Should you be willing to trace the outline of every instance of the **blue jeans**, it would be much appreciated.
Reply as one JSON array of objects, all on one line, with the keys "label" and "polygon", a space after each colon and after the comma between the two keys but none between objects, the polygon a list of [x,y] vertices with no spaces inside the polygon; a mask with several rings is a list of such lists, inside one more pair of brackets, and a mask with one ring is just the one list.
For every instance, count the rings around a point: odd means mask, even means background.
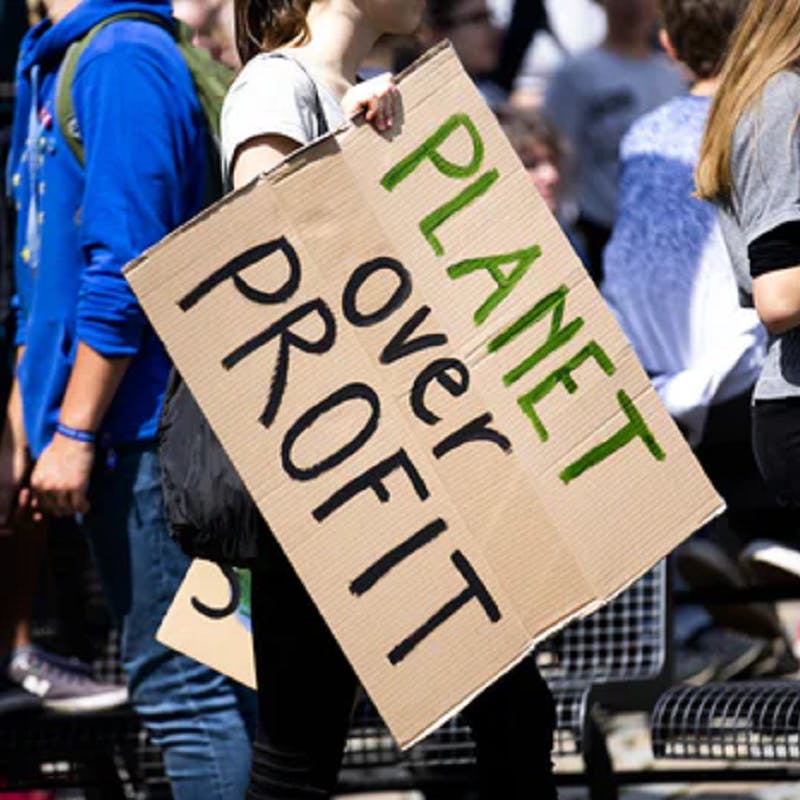
[{"label": "blue jeans", "polygon": [[176,800],[240,800],[246,792],[256,711],[254,693],[205,666],[158,643],[154,636],[189,566],[189,560],[168,536],[156,446],[148,442],[123,448],[111,453],[99,451],[90,491],[91,509],[83,523],[90,537],[109,602],[121,628],[122,657],[132,702],[154,742],[163,748],[165,767]]}]

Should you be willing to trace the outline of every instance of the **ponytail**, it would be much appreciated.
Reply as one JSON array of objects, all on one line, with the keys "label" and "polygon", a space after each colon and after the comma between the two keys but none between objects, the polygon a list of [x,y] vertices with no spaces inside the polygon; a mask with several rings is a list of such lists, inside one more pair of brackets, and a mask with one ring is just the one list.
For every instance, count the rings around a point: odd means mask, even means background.
[{"label": "ponytail", "polygon": [[304,43],[308,37],[307,15],[312,0],[234,0],[236,46],[242,64],[246,64],[251,58],[261,52],[269,51],[293,42]]}]

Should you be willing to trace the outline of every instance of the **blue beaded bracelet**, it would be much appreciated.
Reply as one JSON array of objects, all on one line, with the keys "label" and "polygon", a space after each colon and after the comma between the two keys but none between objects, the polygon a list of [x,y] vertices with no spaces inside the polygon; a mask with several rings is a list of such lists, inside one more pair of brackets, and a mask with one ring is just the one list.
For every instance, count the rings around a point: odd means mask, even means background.
[{"label": "blue beaded bracelet", "polygon": [[56,428],[57,433],[67,438],[77,441],[90,444],[94,444],[96,440],[96,435],[94,432],[77,429],[65,425],[57,421]]}]

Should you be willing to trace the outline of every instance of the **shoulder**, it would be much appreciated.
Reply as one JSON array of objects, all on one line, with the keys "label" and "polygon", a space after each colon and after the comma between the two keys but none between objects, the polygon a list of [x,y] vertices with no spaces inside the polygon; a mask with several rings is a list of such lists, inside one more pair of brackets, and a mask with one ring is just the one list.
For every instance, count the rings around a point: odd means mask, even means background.
[{"label": "shoulder", "polygon": [[310,77],[294,59],[273,54],[260,54],[251,59],[241,70],[230,87],[226,101],[240,94],[254,92],[270,94],[313,94],[314,88]]},{"label": "shoulder", "polygon": [[741,148],[757,134],[759,139],[764,136],[769,139],[775,136],[789,137],[796,125],[800,100],[800,73],[786,70],[772,77],[766,84],[763,90],[742,116],[737,125],[734,136],[734,151]]},{"label": "shoulder", "polygon": [[139,56],[158,61],[167,61],[181,56],[171,33],[164,26],[153,21],[132,19],[122,19],[109,24],[97,33],[80,58],[80,67],[88,66],[95,59],[123,61]]},{"label": "shoulder", "polygon": [[623,139],[621,147],[621,157],[625,159],[644,154],[657,155],[693,162],[697,159],[699,145],[705,126],[710,104],[699,97],[683,96],[672,99],[636,120]]},{"label": "shoulder", "polygon": [[[792,70],[784,70],[771,78],[765,86],[762,96],[762,100],[765,105],[782,105],[788,100],[796,102],[800,101],[800,72]],[[796,107],[787,110],[796,113]]]},{"label": "shoulder", "polygon": [[590,73],[602,59],[602,53],[599,48],[593,48],[576,54],[566,59],[556,71],[554,78],[565,80],[574,80],[582,77]]}]

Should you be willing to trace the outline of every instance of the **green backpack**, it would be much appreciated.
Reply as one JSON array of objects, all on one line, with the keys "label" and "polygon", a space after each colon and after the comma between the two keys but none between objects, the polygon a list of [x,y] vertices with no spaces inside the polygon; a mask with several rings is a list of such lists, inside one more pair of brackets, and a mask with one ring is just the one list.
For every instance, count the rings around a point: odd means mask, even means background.
[{"label": "green backpack", "polygon": [[174,39],[189,70],[205,119],[207,136],[205,182],[205,206],[221,196],[223,192],[219,142],[221,109],[227,91],[234,78],[234,70],[214,60],[207,51],[192,44],[193,32],[185,23],[175,20],[169,22],[162,17],[144,12],[124,12],[106,18],[93,27],[80,39],[72,43],[67,51],[59,74],[56,95],[56,120],[65,141],[81,166],[85,166],[85,152],[76,117],[72,94],[72,85],[80,56],[99,32],[108,25],[121,20],[140,20],[155,24],[168,31]]}]

